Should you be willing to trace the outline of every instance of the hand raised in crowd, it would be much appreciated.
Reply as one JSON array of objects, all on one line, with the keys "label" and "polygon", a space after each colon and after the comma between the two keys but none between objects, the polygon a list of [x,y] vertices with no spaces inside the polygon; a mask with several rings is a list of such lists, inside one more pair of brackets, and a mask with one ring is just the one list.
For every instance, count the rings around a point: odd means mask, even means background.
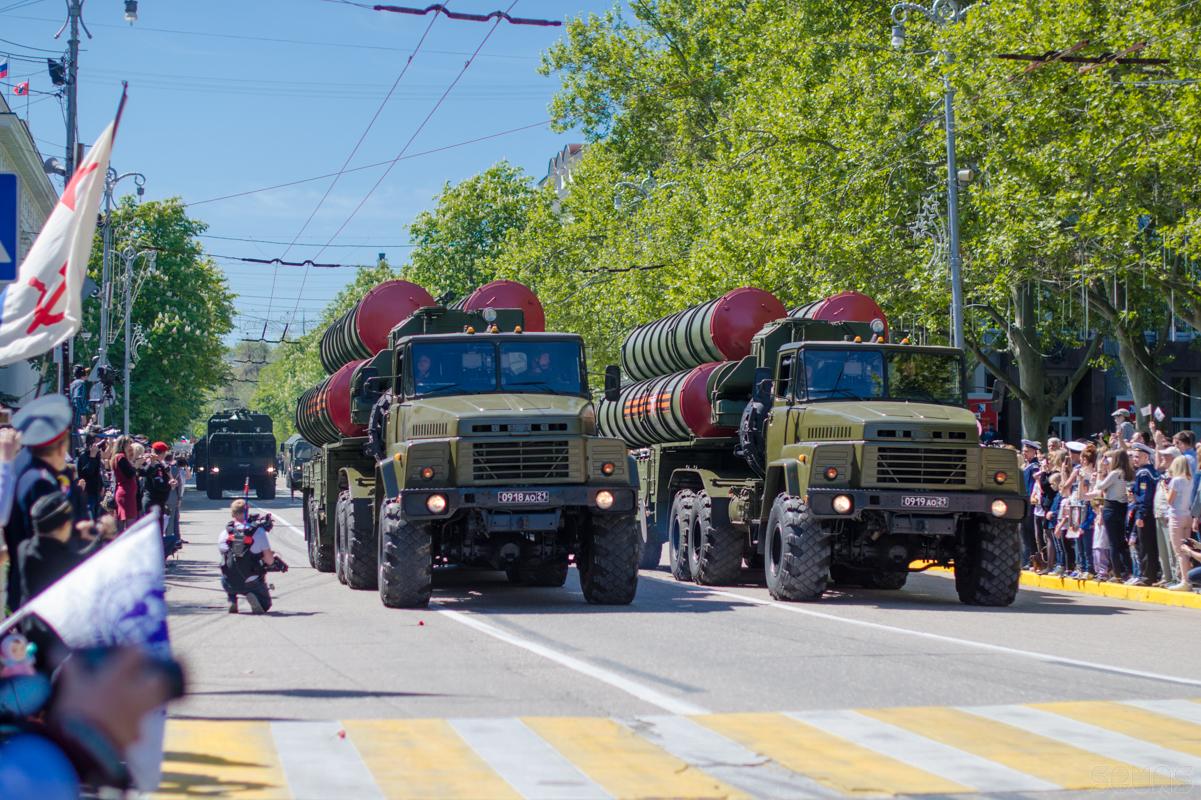
[{"label": "hand raised in crowd", "polygon": [[0,429],[0,462],[10,462],[14,460],[19,452],[21,445],[21,437],[19,432],[12,428]]}]

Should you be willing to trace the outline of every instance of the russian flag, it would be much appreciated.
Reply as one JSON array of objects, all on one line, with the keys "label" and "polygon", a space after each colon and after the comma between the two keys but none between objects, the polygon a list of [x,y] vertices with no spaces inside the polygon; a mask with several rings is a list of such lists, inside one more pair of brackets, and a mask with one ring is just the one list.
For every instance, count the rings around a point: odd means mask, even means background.
[{"label": "russian flag", "polygon": [[29,94],[29,81],[25,81],[21,83],[13,86],[13,94],[19,96],[25,96]]},{"label": "russian flag", "polygon": [[6,58],[0,61],[0,79],[6,78],[8,75],[8,62]]}]

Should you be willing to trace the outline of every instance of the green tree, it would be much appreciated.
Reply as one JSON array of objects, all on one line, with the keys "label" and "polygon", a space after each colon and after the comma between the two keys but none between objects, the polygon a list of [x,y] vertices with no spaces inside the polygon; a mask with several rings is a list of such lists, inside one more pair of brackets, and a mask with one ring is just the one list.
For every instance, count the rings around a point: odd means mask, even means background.
[{"label": "green tree", "polygon": [[[124,275],[124,262],[118,255],[128,247],[158,252],[152,269],[141,258],[134,262],[132,324],[143,331],[146,342],[136,351],[137,361],[131,375],[131,424],[133,431],[167,440],[187,432],[204,407],[206,395],[227,381],[228,374],[222,337],[232,330],[234,301],[221,270],[205,256],[197,237],[208,226],[187,216],[181,200],[173,199],[136,204],[127,198],[113,211],[113,274],[115,283],[112,331],[121,332],[124,324],[124,304],[120,301]],[[87,364],[96,353],[99,341],[99,303],[86,303],[82,335],[76,341],[76,362]],[[89,265],[89,275],[99,284],[102,270],[102,244],[99,230]],[[120,370],[124,357],[125,339],[117,336],[107,351],[110,363]],[[106,413],[109,420],[119,422],[123,416],[122,387],[115,390],[117,402]]]},{"label": "green tree", "polygon": [[520,169],[502,161],[479,174],[455,185],[447,184],[438,196],[435,210],[421,212],[410,226],[410,238],[415,245],[410,254],[410,262],[403,270],[403,277],[425,287],[435,296],[447,294],[456,299],[464,297],[477,287],[493,279],[494,274],[489,265],[507,234],[524,227],[534,196],[531,178]]}]

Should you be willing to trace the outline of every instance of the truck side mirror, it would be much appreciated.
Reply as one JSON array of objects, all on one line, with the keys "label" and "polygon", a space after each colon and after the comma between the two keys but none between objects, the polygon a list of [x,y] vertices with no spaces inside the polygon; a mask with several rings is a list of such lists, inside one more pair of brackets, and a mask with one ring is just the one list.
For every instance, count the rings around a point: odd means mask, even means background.
[{"label": "truck side mirror", "polygon": [[773,388],[773,384],[772,369],[765,367],[757,367],[754,372],[753,383],[752,398],[755,402],[764,403],[768,402],[771,397]]},{"label": "truck side mirror", "polygon": [[604,377],[604,399],[608,402],[617,402],[620,396],[621,374],[619,365],[610,365],[605,368]]}]

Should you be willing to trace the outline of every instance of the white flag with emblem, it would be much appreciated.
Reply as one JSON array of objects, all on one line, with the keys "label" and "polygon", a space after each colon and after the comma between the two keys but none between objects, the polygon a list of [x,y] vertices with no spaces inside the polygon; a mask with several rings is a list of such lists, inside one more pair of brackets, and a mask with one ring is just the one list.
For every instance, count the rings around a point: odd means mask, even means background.
[{"label": "white flag with emblem", "polygon": [[[66,645],[72,649],[120,645],[139,646],[160,657],[171,656],[167,622],[164,558],[158,513],[150,513],[115,540],[46,589],[0,625],[0,631],[10,629],[27,616],[35,616],[51,628]],[[166,715],[164,708],[143,718],[139,740],[126,751],[126,761],[137,788],[146,792],[155,790],[160,782]]]},{"label": "white flag with emblem", "polygon": [[17,279],[0,290],[0,366],[39,356],[72,337],[80,328],[82,316],[82,292],[114,137],[121,113],[119,107],[117,117],[98,138],[76,171],[18,270]]}]

